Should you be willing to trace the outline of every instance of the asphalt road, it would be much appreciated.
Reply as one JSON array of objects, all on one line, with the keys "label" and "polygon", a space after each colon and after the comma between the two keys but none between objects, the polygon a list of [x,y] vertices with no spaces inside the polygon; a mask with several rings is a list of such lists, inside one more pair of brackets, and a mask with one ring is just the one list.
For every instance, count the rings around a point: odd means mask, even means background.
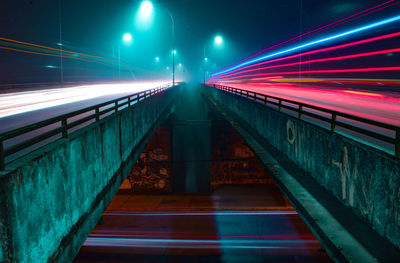
[{"label": "asphalt road", "polygon": [[280,191],[275,191],[276,185],[271,183],[267,185],[224,186],[209,194],[136,195],[127,192],[117,194],[104,214],[104,224],[97,225],[85,242],[74,262],[78,263],[101,262],[294,262],[331,262],[325,251],[320,251],[321,245]]}]

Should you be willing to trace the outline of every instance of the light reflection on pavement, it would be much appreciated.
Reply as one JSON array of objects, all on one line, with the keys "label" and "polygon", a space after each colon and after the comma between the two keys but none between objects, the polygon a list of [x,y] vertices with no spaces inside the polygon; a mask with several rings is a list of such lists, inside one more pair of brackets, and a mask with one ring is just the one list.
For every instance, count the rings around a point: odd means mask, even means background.
[{"label": "light reflection on pavement", "polygon": [[134,195],[120,192],[114,199],[103,216],[105,224],[97,225],[86,241],[77,257],[75,262],[224,262],[290,262],[294,260],[301,262],[331,262],[325,253],[320,251],[321,245],[286,199],[281,196],[271,196],[272,189],[276,187],[273,183],[268,185],[234,186],[226,186],[218,189],[209,195],[199,194],[167,195]]}]

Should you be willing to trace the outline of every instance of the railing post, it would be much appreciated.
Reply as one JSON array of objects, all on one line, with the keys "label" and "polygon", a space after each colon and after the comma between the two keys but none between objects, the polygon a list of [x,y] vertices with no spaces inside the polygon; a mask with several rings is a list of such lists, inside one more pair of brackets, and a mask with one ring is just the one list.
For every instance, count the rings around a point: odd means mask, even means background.
[{"label": "railing post", "polygon": [[131,97],[128,97],[128,106],[131,107]]},{"label": "railing post", "polygon": [[99,121],[100,119],[99,113],[99,109],[97,106],[95,110],[95,115],[96,121]]},{"label": "railing post", "polygon": [[395,155],[398,159],[400,156],[400,127],[397,127],[396,130],[396,135],[395,150]]},{"label": "railing post", "polygon": [[5,159],[4,146],[3,141],[0,141],[0,171],[6,170],[5,169]]},{"label": "railing post", "polygon": [[336,113],[332,113],[331,126],[331,132],[333,133],[335,131],[336,125],[336,121],[337,115]]},{"label": "railing post", "polygon": [[302,115],[302,110],[303,106],[301,105],[299,105],[298,114],[298,118],[301,119]]},{"label": "railing post", "polygon": [[64,138],[68,138],[68,130],[67,123],[67,119],[63,119],[62,122],[62,137]]},{"label": "railing post", "polygon": [[279,100],[279,106],[278,109],[280,113],[282,109],[282,100]]},{"label": "railing post", "polygon": [[118,112],[118,101],[115,101],[115,112]]}]

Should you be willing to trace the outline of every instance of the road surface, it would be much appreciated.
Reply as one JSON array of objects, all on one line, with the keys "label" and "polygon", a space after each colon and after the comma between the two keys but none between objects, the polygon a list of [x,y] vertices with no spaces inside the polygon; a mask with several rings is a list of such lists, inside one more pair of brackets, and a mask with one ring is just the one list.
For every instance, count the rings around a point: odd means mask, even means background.
[{"label": "road surface", "polygon": [[150,81],[148,82],[110,83],[91,85],[86,85],[64,88],[57,88],[37,90],[31,91],[0,94],[0,133],[43,120],[70,112],[90,106],[138,92],[151,89],[170,83],[166,81]]},{"label": "road surface", "polygon": [[326,253],[321,249],[321,245],[280,191],[276,192],[277,186],[273,183],[265,185],[235,186],[225,186],[208,195],[193,194],[151,195],[135,195],[127,192],[117,194],[104,214],[104,224],[97,225],[84,244],[74,263],[91,262],[293,262],[331,262]]}]

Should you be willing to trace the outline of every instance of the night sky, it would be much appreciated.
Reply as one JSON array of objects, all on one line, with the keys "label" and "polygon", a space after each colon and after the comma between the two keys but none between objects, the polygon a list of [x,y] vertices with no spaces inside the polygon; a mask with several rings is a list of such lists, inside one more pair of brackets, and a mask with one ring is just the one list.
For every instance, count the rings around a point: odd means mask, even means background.
[{"label": "night sky", "polygon": [[[124,78],[155,78],[168,75],[166,67],[170,66],[171,50],[171,22],[167,12],[163,8],[169,9],[175,18],[177,59],[177,63],[182,63],[184,69],[176,74],[194,79],[200,80],[204,46],[213,70],[218,69],[236,62],[268,46],[285,40],[309,29],[352,14],[383,1],[369,0],[253,0],[155,0],[155,19],[152,27],[144,32],[135,27],[134,18],[141,1],[125,0],[62,0],[62,37],[66,50],[111,58],[115,57],[120,48],[121,60],[140,69],[122,72]],[[0,4],[0,37],[38,44],[56,48],[59,41],[59,2],[55,0],[2,0]],[[57,81],[59,58],[14,52],[7,50],[0,50],[0,83],[9,83]],[[65,77],[67,81],[112,79],[115,75],[116,68],[85,62],[65,59]],[[135,42],[129,47],[122,44],[121,36],[126,32],[131,32]],[[213,48],[212,39],[218,34],[224,37],[224,47],[220,49]],[[156,63],[156,56],[160,57],[160,61]]]}]

